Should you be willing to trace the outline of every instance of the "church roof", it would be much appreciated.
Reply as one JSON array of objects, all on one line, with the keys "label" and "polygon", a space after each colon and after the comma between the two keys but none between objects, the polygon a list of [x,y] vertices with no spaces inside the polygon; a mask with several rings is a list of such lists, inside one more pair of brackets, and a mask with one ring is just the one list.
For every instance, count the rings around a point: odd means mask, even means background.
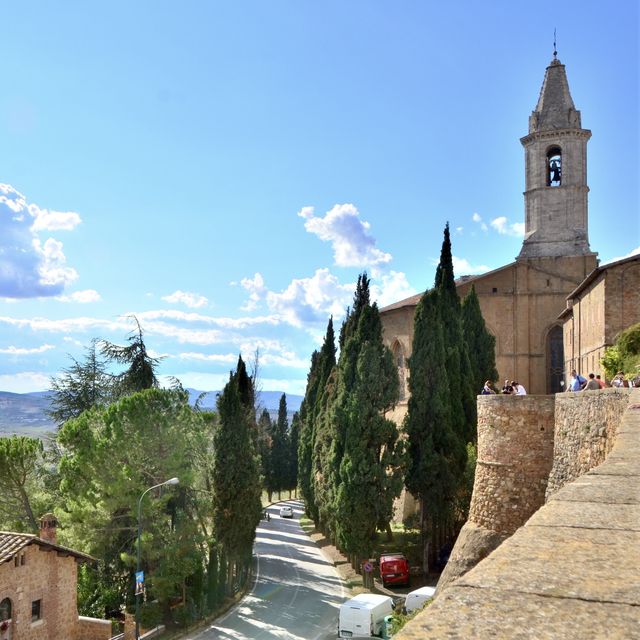
[{"label": "church roof", "polygon": [[580,112],[576,110],[570,92],[564,65],[554,58],[546,69],[545,75],[538,102],[530,120],[529,134],[541,131],[572,128],[581,128],[580,117]]},{"label": "church roof", "polygon": [[[513,262],[482,274],[474,275],[463,275],[456,279],[455,283],[457,287],[467,284],[470,282],[476,282],[486,277],[491,276],[503,270],[508,269],[513,267],[515,263]],[[386,306],[380,309],[380,313],[383,313],[398,309],[417,305],[423,294],[422,292]]]},{"label": "church roof", "polygon": [[81,561],[95,562],[95,558],[86,554],[46,541],[33,534],[6,532],[0,531],[0,564],[11,560],[17,553],[30,544],[35,544],[42,547],[46,550],[56,551],[62,555],[70,555]]},{"label": "church roof", "polygon": [[[640,254],[635,254],[609,263],[607,263],[599,266],[592,270],[576,289],[575,289],[567,296],[567,300],[571,300],[575,298],[583,291],[601,274],[612,268],[628,263],[636,261],[640,261]],[[565,309],[560,316],[564,316],[569,309]]]}]

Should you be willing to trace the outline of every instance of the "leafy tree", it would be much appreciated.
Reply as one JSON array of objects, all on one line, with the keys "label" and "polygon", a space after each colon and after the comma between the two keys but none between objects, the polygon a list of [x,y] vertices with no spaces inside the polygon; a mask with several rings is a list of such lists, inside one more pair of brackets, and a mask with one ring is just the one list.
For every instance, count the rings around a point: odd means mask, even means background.
[{"label": "leafy tree", "polygon": [[51,408],[48,412],[49,416],[59,425],[72,418],[78,417],[83,411],[96,407],[106,406],[112,400],[113,379],[107,372],[105,362],[98,357],[95,339],[86,350],[84,361],[80,362],[72,358],[73,362],[72,366],[63,370],[62,375],[57,378],[51,378],[50,384],[52,393],[51,398]]},{"label": "leafy tree", "polygon": [[461,303],[463,332],[469,356],[474,392],[479,393],[486,380],[496,381],[498,377],[495,361],[495,337],[487,330],[485,322],[481,312],[479,300],[473,285],[470,291]]},{"label": "leafy tree", "polygon": [[409,384],[410,396],[403,426],[404,431],[407,435],[409,459],[405,483],[410,492],[419,499],[421,507],[421,529],[423,538],[424,570],[428,572],[429,556],[433,557],[437,549],[433,548],[440,538],[438,531],[450,524],[450,506],[457,492],[466,462],[465,441],[461,433],[454,428],[450,398],[457,390],[451,388],[447,367],[448,361],[445,349],[443,318],[441,314],[440,291],[434,288],[424,294],[417,306],[414,318],[414,332],[412,354],[409,360]]},{"label": "leafy tree", "polygon": [[143,330],[138,320],[134,317],[137,329],[131,332],[127,339],[128,345],[120,346],[107,341],[102,341],[101,353],[110,361],[128,365],[127,369],[115,378],[117,395],[121,396],[159,386],[155,371],[161,359],[152,357],[148,354],[144,340]]},{"label": "leafy tree", "polygon": [[250,559],[256,528],[260,520],[262,511],[261,504],[260,462],[254,447],[251,429],[253,407],[249,408],[243,401],[243,376],[239,365],[236,374],[231,374],[229,381],[218,398],[218,410],[220,421],[213,435],[213,447],[214,455],[211,478],[214,495],[213,520],[216,538],[228,560],[227,579],[227,588],[231,588],[234,574],[242,565],[246,565]]},{"label": "leafy tree", "polygon": [[[376,528],[387,526],[391,519],[393,502],[402,489],[401,465],[403,461],[396,424],[384,417],[384,412],[395,406],[399,393],[398,378],[392,355],[382,341],[382,326],[377,306],[368,302],[368,281],[364,274],[359,281],[354,308],[358,310],[350,319],[358,318],[354,325],[345,327],[343,348],[338,364],[338,395],[335,414],[339,424],[339,433],[344,436],[343,453],[339,468],[339,483],[336,494],[336,525],[338,540],[343,550],[361,557],[368,557],[372,551]],[[361,305],[357,304],[358,299],[365,302]]]},{"label": "leafy tree", "polygon": [[41,473],[44,460],[44,451],[42,442],[38,439],[15,435],[0,438],[0,493],[2,497],[0,504],[0,518],[1,528],[16,531],[29,531],[35,534],[38,530],[38,516],[48,508],[41,482]]},{"label": "leafy tree", "polygon": [[[149,389],[126,397],[106,408],[93,408],[64,423],[57,436],[63,454],[60,461],[61,488],[64,509],[56,512],[65,526],[62,532],[66,544],[103,559],[97,579],[101,583],[91,593],[102,591],[114,600],[107,602],[102,597],[100,605],[116,608],[133,597],[133,574],[135,566],[138,498],[149,488],[176,475],[182,483],[176,488],[163,487],[146,496],[143,501],[141,552],[150,597],[157,598],[166,609],[170,598],[182,594],[191,576],[198,573],[205,560],[207,530],[200,525],[211,515],[206,512],[211,501],[187,493],[187,487],[204,486],[201,470],[208,451],[205,423],[202,414],[191,409],[185,391]],[[86,604],[91,611],[91,598],[87,597]]]}]

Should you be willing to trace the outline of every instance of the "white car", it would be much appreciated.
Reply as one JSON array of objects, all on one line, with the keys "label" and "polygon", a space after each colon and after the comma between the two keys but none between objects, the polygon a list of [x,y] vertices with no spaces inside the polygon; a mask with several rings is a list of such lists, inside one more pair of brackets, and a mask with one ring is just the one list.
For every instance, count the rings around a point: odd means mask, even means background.
[{"label": "white car", "polygon": [[285,518],[292,518],[293,516],[293,511],[291,507],[287,506],[283,506],[282,508],[281,506],[279,513],[280,517]]}]

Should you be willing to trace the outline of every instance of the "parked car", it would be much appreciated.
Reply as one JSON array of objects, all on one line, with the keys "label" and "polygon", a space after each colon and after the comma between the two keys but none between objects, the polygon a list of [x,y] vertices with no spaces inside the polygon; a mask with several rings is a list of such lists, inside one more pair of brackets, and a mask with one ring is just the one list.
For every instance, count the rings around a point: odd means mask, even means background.
[{"label": "parked car", "polygon": [[283,506],[282,508],[281,506],[279,513],[280,517],[285,518],[292,518],[293,516],[293,511],[291,507],[289,506]]},{"label": "parked car", "polygon": [[410,578],[409,565],[405,556],[401,553],[389,553],[380,555],[379,564],[379,568],[380,576],[383,586],[391,585],[398,586],[408,586]]}]

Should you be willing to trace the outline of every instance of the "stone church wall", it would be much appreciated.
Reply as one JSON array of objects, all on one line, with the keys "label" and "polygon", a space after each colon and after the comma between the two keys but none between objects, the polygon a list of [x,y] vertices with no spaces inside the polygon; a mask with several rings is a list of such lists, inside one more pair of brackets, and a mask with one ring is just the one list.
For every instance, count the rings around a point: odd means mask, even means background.
[{"label": "stone church wall", "polygon": [[568,482],[572,481],[603,462],[614,444],[617,429],[628,402],[629,389],[608,388],[603,390],[558,394],[555,399],[555,431],[553,465],[549,478],[546,494],[547,499]]}]

